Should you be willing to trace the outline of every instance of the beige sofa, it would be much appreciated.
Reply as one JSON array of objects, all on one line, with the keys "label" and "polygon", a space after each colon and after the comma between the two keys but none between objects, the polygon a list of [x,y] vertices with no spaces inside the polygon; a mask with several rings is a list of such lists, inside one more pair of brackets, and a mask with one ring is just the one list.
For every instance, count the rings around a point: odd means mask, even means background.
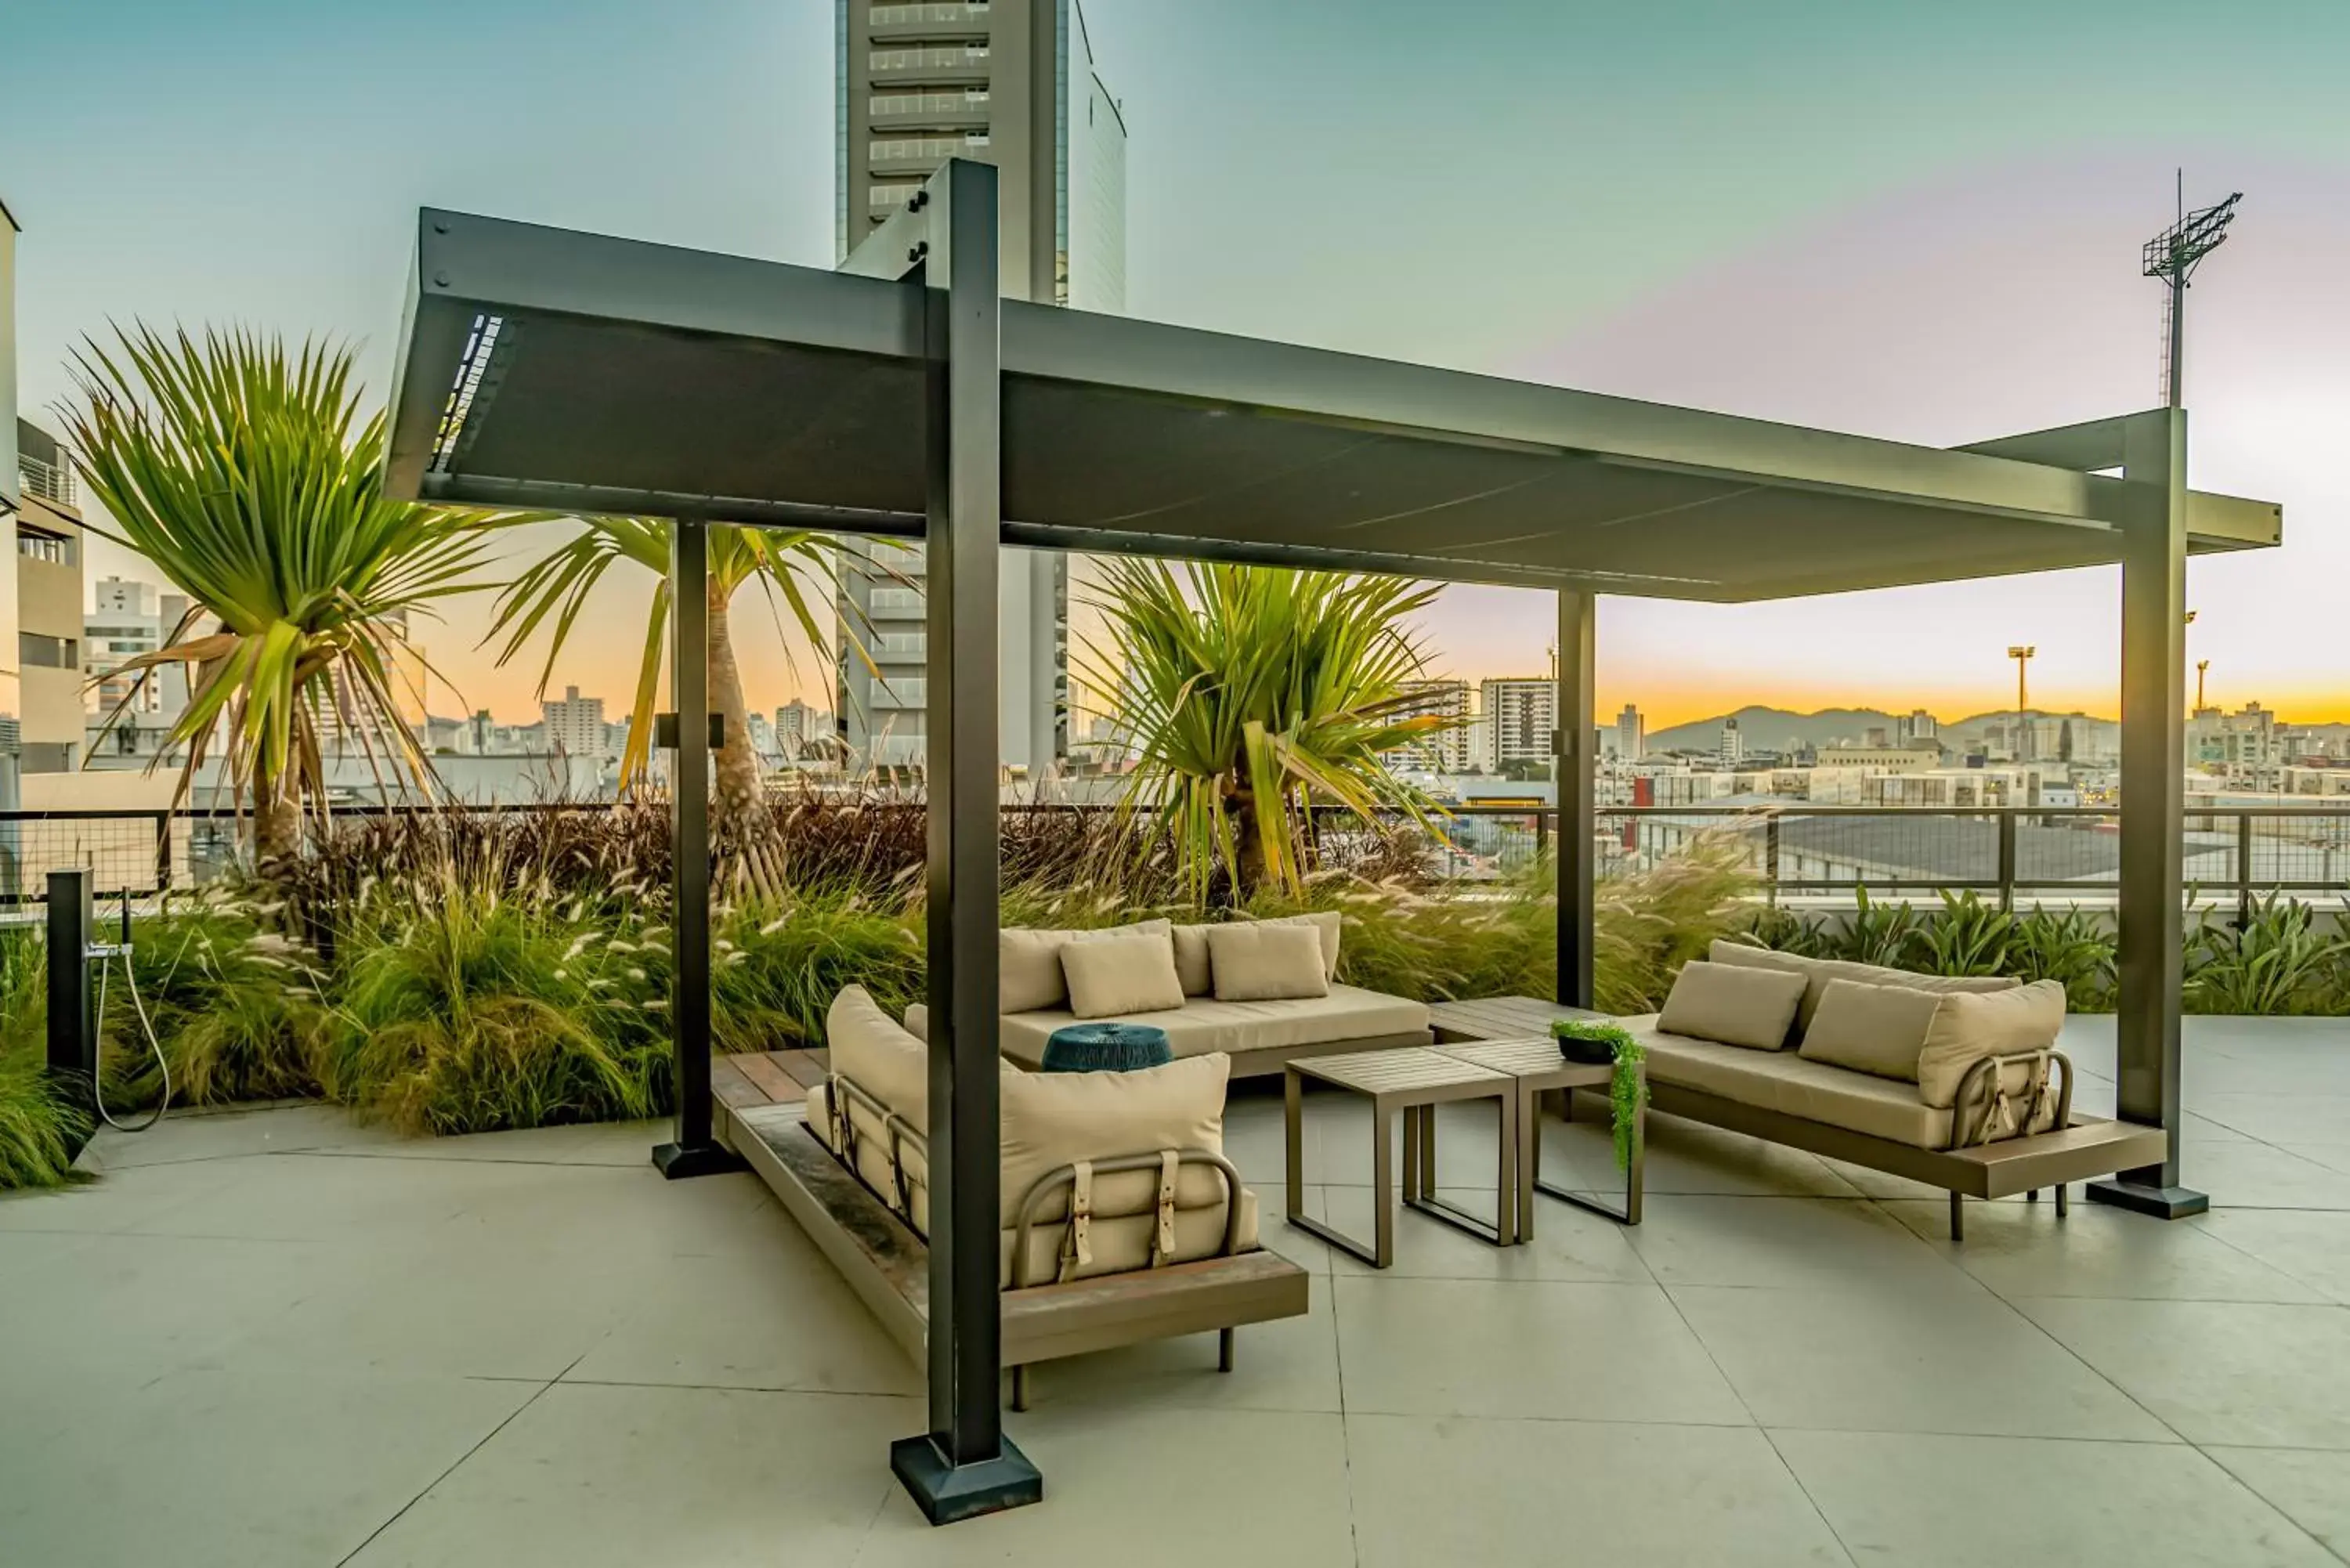
[{"label": "beige sofa", "polygon": [[[1139,1072],[1032,1075],[1007,1062],[1001,1073],[1001,1265],[1005,1298],[1004,1359],[1014,1369],[1014,1405],[1025,1408],[1030,1361],[1213,1327],[1220,1333],[1221,1368],[1232,1369],[1235,1325],[1305,1311],[1305,1275],[1259,1245],[1257,1200],[1222,1154],[1222,1127],[1229,1060],[1208,1053]],[[830,1076],[808,1091],[804,1127],[858,1186],[919,1243],[929,1233],[928,1046],[893,1021],[858,986],[837,996],[827,1017]],[[822,1226],[872,1238],[877,1220],[856,1212],[855,1195],[802,1177],[795,1213],[820,1210]],[[902,1259],[879,1268],[910,1288],[918,1272]],[[852,1236],[834,1234],[825,1249],[838,1258]],[[1119,1276],[1136,1276],[1136,1288],[1105,1292]]]},{"label": "beige sofa", "polygon": [[[1177,1060],[1219,1054],[1229,1058],[1234,1079],[1277,1073],[1291,1059],[1315,1054],[1431,1044],[1430,1010],[1421,1002],[1338,983],[1336,979],[1343,928],[1340,915],[1331,911],[1253,923],[1310,926],[1321,942],[1326,995],[1263,1000],[1218,1000],[1207,927],[1155,919],[1099,930],[1007,929],[1002,933],[1000,1049],[1007,1059],[1031,1070],[1041,1064],[1046,1044],[1055,1030],[1084,1022],[1104,1022],[1074,1012],[1060,952],[1072,944],[1140,935],[1163,935],[1170,941],[1181,1000],[1179,1006],[1117,1012],[1111,1020],[1163,1029]],[[905,1028],[917,1037],[927,1034],[928,1009],[919,1002],[906,1011]]]},{"label": "beige sofa", "polygon": [[2054,1045],[2064,1015],[2064,991],[2052,981],[2024,987],[2012,978],[1936,976],[1716,941],[1704,961],[1685,969],[1662,1012],[1622,1021],[1648,1051],[1647,1071],[1655,1108],[1941,1186],[1950,1190],[1952,1237],[1963,1236],[1962,1197],[1998,1197],[2054,1186],[2062,1213],[2067,1183],[2159,1159],[2160,1131],[2073,1116],[2071,1063]]}]

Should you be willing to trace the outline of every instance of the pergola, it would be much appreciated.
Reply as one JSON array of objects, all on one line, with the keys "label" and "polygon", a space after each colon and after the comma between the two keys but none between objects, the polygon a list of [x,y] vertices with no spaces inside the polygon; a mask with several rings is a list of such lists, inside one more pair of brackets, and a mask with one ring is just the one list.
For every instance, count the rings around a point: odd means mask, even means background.
[{"label": "pergola", "polygon": [[[835,272],[429,211],[422,214],[393,396],[390,490],[401,498],[673,518],[674,708],[706,713],[705,533],[710,524],[811,527],[928,542],[928,913],[932,1194],[928,1432],[893,1446],[892,1467],[934,1521],[1036,1499],[1042,1480],[1001,1431],[998,1304],[998,557],[1003,545],[1242,561],[1546,588],[1556,594],[1559,656],[1559,1002],[1587,1005],[1592,987],[1594,605],[1599,594],[1734,602],[2118,563],[2123,578],[2119,1115],[2170,1130],[2166,1161],[2092,1187],[2092,1197],[2167,1217],[2204,1207],[2181,1183],[2178,1138],[2184,566],[2189,554],[2277,545],[2278,506],[2187,489],[2184,411],[2167,409],[1943,451],[999,298],[996,171],[957,159]],[[674,1178],[733,1166],[713,1136],[709,1090],[707,726],[675,726],[677,1135],[654,1158]]]}]

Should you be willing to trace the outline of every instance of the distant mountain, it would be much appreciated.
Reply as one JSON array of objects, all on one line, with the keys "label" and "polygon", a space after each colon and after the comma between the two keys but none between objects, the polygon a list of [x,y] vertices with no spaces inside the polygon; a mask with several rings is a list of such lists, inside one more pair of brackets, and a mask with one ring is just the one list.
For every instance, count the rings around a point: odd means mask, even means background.
[{"label": "distant mountain", "polygon": [[1725,720],[1736,718],[1747,749],[1758,751],[1788,751],[1806,745],[1816,747],[1845,742],[1858,744],[1872,727],[1885,729],[1889,739],[1894,728],[1894,715],[1873,709],[1829,709],[1808,714],[1767,706],[1749,705],[1731,713],[1649,732],[1646,743],[1651,752],[1690,751],[1711,752],[1717,751]]}]

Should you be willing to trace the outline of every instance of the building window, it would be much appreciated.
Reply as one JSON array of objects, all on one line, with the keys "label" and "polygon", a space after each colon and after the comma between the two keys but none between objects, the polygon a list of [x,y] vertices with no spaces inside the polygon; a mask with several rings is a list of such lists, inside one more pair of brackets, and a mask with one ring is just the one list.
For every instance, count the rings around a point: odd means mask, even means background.
[{"label": "building window", "polygon": [[925,23],[955,24],[986,20],[991,13],[987,0],[946,0],[942,3],[903,4],[888,3],[874,4],[870,12],[870,23],[876,26]]},{"label": "building window", "polygon": [[869,98],[868,109],[873,117],[923,114],[962,115],[987,111],[990,102],[990,91],[983,87],[957,92],[875,94]]},{"label": "building window", "polygon": [[991,55],[986,44],[974,43],[959,46],[939,46],[873,49],[868,57],[870,68],[877,71],[906,71],[924,69],[958,69],[986,64]]},{"label": "building window", "polygon": [[78,639],[58,638],[20,631],[18,637],[18,662],[21,667],[79,670]]},{"label": "building window", "polygon": [[78,563],[77,543],[72,538],[36,531],[27,526],[19,526],[18,551],[25,557],[68,566]]}]

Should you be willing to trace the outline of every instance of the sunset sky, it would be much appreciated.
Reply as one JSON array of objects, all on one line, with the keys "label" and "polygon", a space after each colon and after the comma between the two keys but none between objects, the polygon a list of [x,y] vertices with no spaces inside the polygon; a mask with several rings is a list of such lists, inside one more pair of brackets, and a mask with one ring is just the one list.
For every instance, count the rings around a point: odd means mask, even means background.
[{"label": "sunset sky", "polygon": [[[2171,219],[2176,164],[2193,204],[2246,192],[2236,238],[2207,265],[2189,300],[2194,483],[2285,503],[2286,548],[2192,566],[2190,659],[2210,659],[2215,701],[2261,701],[2304,722],[2350,717],[2350,5],[2289,0],[1984,0],[1939,6],[1809,0],[1439,5],[1394,0],[1087,0],[1097,56],[1129,123],[1129,309],[1136,315],[1941,445],[2129,410],[2158,400],[2160,289],[2137,275],[2140,243]],[[369,384],[385,386],[416,207],[428,203],[820,265],[833,261],[831,0],[465,0],[363,5],[287,0],[17,0],[7,26],[17,109],[0,131],[0,192],[20,221],[19,362],[26,412],[49,424],[72,342],[112,319],[228,324],[357,338]],[[1752,702],[1981,710],[2013,701],[2009,643],[2033,642],[2036,704],[2115,710],[2118,576],[2110,570],[1729,608],[1607,599],[1600,615],[1600,703],[1639,702],[1657,727]],[[1543,670],[1550,604],[1531,592],[1451,589],[1423,628],[1440,670],[1472,677]],[[476,600],[423,639],[461,688],[433,706],[532,718],[532,668],[498,670],[474,649],[487,620]],[[648,584],[613,592],[556,678],[624,704]],[[746,627],[754,701],[827,698],[816,660]],[[92,577],[125,565],[95,547]]]}]

